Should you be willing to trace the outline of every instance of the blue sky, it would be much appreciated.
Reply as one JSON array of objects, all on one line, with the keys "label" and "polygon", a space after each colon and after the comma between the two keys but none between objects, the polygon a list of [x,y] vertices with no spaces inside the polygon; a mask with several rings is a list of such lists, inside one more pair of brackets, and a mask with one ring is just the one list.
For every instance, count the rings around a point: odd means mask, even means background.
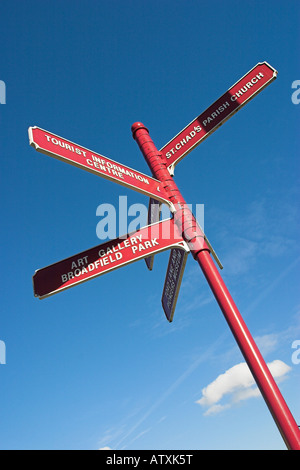
[{"label": "blue sky", "polygon": [[96,234],[98,205],[112,203],[118,211],[119,196],[128,196],[128,205],[148,202],[147,197],[36,152],[28,143],[27,127],[36,125],[149,175],[149,170],[129,130],[134,121],[143,121],[159,149],[257,63],[265,60],[278,70],[278,78],[177,165],[174,178],[188,204],[205,204],[205,232],[224,265],[222,275],[267,363],[280,382],[279,387],[295,418],[300,423],[299,383],[300,371],[299,356],[292,346],[300,338],[299,253],[299,105],[292,103],[292,83],[299,78],[299,7],[297,1],[141,1],[1,1],[0,79],[6,83],[6,105],[0,105],[2,229],[1,234],[1,257],[2,263],[0,340],[6,345],[6,364],[0,364],[0,445],[1,449],[256,449],[282,449],[286,448],[262,398],[256,392],[237,346],[197,264],[189,255],[173,323],[166,322],[160,303],[169,253],[156,255],[152,272],[148,271],[143,260],[41,301],[33,297],[32,280],[33,271],[101,243]]}]

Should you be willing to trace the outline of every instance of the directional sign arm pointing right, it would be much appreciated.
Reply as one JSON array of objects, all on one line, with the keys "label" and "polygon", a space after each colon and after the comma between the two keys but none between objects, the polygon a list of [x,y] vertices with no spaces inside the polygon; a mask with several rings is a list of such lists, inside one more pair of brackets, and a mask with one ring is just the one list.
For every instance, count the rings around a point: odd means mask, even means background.
[{"label": "directional sign arm pointing right", "polygon": [[277,77],[277,71],[266,62],[259,63],[245,75],[224,94],[189,124],[172,139],[160,150],[167,161],[168,169],[170,174],[174,174],[175,165],[185,157],[190,152],[203,141],[261,91]]}]

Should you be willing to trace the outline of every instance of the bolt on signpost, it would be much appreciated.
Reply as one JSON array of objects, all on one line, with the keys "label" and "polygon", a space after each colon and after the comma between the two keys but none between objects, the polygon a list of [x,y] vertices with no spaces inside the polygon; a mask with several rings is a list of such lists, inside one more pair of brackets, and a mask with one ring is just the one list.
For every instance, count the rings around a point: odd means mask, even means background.
[{"label": "bolt on signpost", "polygon": [[[132,125],[132,133],[154,177],[148,176],[37,127],[29,128],[29,142],[36,150],[148,195],[150,199],[149,206],[148,225],[135,232],[97,246],[36,271],[33,277],[34,295],[42,299],[95,277],[143,258],[145,259],[148,269],[152,270],[154,255],[167,249],[171,249],[162,298],[162,305],[169,323],[173,320],[176,303],[187,257],[190,251],[201,268],[259,388],[285,442],[289,449],[300,450],[300,431],[245,323],[226,286],[214,262],[213,258],[222,270],[222,265],[203,231],[182,196],[173,178],[175,165],[192,150],[258,93],[274,80],[277,75],[276,70],[265,62],[258,64],[252,69],[203,113],[201,114],[159,151],[150,137],[148,129],[139,121]],[[173,218],[159,221],[159,208],[162,203],[168,204]]]}]

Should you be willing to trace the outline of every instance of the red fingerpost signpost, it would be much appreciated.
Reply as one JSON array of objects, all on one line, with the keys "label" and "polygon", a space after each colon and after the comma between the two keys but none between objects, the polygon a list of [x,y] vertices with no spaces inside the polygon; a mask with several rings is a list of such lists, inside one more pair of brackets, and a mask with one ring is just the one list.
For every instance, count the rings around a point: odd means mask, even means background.
[{"label": "red fingerpost signpost", "polygon": [[[55,135],[36,127],[29,128],[29,142],[39,151],[143,193],[150,197],[148,226],[128,235],[102,244],[44,268],[37,270],[33,277],[34,293],[38,298],[43,298],[145,257],[149,270],[153,268],[153,255],[167,249],[171,250],[162,297],[162,305],[168,321],[172,321],[187,256],[190,251],[198,263],[213,293],[258,386],[288,449],[300,450],[300,431],[281,393],[227,288],[213,260],[221,267],[220,263],[205,235],[186,203],[172,177],[175,165],[195,147],[276,78],[277,71],[267,63],[263,62],[258,64],[206,110],[187,126],[171,141],[159,151],[150,137],[148,129],[139,121],[132,125],[132,133],[152,173],[152,178]],[[150,206],[156,201],[168,204],[173,216],[170,220],[159,221],[158,209]]]}]

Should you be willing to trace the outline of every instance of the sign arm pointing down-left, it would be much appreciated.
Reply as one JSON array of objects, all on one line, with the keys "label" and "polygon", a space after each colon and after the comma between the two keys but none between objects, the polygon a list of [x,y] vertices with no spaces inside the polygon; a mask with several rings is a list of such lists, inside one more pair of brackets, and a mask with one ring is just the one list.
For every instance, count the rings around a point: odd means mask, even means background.
[{"label": "sign arm pointing down-left", "polygon": [[118,268],[168,249],[176,248],[187,253],[189,252],[189,247],[180,235],[177,227],[173,219],[166,219],[157,223],[146,226],[135,232],[106,242],[36,271],[33,277],[33,281],[34,295],[42,299]]}]

